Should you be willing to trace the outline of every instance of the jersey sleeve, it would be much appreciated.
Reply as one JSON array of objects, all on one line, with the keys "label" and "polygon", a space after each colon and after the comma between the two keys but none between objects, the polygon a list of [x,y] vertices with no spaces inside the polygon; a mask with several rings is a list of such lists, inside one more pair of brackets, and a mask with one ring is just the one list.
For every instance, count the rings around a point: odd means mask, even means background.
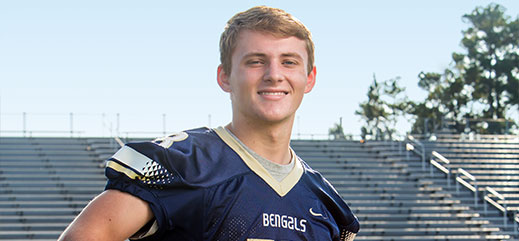
[{"label": "jersey sleeve", "polygon": [[358,220],[349,207],[336,190],[324,177],[322,177],[325,184],[326,189],[328,189],[329,198],[326,205],[327,205],[338,225],[340,234],[340,241],[353,241],[358,232],[360,228],[360,225]]},{"label": "jersey sleeve", "polygon": [[348,241],[353,241],[360,229],[360,225],[358,220],[349,207],[329,181],[318,172],[310,168],[307,164],[303,162],[311,180],[310,188],[317,194],[322,203],[330,213],[338,228],[338,233],[334,235],[333,240]]},{"label": "jersey sleeve", "polygon": [[[105,189],[116,189],[130,194],[147,202],[152,210],[155,220],[150,230],[140,230],[139,233],[146,233],[146,240],[155,240],[154,237],[158,237],[167,230],[177,229],[184,230],[188,226],[192,230],[202,226],[196,224],[197,220],[192,220],[185,222],[186,218],[200,211],[185,208],[196,206],[201,207],[198,189],[189,186],[180,176],[177,170],[167,163],[176,161],[181,162],[185,162],[186,156],[184,150],[177,150],[170,148],[173,143],[170,138],[151,142],[131,143],[125,145],[108,160],[105,175],[109,178]],[[174,137],[178,141],[179,135]]]}]

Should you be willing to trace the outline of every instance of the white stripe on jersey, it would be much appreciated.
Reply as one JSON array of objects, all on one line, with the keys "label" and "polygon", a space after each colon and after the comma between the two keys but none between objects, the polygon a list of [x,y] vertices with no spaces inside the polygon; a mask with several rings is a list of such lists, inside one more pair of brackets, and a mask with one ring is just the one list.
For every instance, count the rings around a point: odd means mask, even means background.
[{"label": "white stripe on jersey", "polygon": [[144,176],[143,172],[145,171],[145,168],[150,166],[154,161],[146,156],[138,152],[132,148],[127,146],[124,146],[111,157],[113,158],[129,167],[138,172],[139,175]]}]

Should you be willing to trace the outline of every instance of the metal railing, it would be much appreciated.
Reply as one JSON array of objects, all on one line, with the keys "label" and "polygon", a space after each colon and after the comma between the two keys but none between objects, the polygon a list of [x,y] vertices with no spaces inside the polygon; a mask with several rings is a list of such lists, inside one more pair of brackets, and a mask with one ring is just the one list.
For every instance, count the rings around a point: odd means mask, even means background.
[{"label": "metal railing", "polygon": [[[478,205],[478,186],[476,178],[468,172],[461,168],[457,168],[456,179],[456,190],[457,194],[459,194],[460,188],[459,189],[459,184],[461,184],[471,191],[474,192],[474,205],[477,209]],[[474,183],[474,185],[473,185],[466,181],[466,180],[462,178],[465,177]]]},{"label": "metal railing", "polygon": [[[119,114],[113,115],[103,114],[71,113],[34,113],[23,112],[19,113],[0,113],[0,136],[29,137],[43,136],[64,137],[78,137],[86,135],[95,136],[107,136],[107,131],[111,136],[119,129]],[[117,120],[117,126],[113,123]],[[92,135],[91,133],[97,133]]]},{"label": "metal railing", "polygon": [[407,160],[410,160],[410,152],[414,152],[416,154],[421,158],[422,166],[422,170],[424,171],[426,170],[425,163],[425,148],[423,144],[410,135],[408,135],[406,141],[406,145],[407,155],[406,153]]},{"label": "metal railing", "polygon": [[0,134],[3,133],[10,135],[16,136],[21,135],[22,137],[26,137],[47,136],[52,136],[56,135],[56,136],[77,137],[82,135],[86,132],[84,131],[78,131],[72,130],[68,131],[54,130],[28,130],[24,129],[26,130],[0,130]]},{"label": "metal railing", "polygon": [[[494,119],[488,118],[476,118],[478,119],[470,118],[466,118],[464,119],[465,123],[465,132],[469,132],[473,129],[477,129],[476,125],[486,130],[489,126],[493,124],[500,123],[504,124],[504,130],[502,130],[501,134],[506,134],[504,135],[510,134],[510,131],[511,127],[516,123],[512,120],[501,118]],[[471,128],[472,125],[475,125],[475,126]]]},{"label": "metal railing", "polygon": [[[124,138],[134,137],[153,138],[167,135],[183,129],[194,128],[198,126],[205,126],[212,127],[210,117],[208,123],[202,119],[190,122],[189,126],[181,127],[182,124],[177,125],[177,129],[168,128],[167,123],[178,123],[177,115],[153,113],[142,114],[136,113],[41,113],[18,112],[20,113],[0,113],[0,137],[107,137],[113,137],[117,136]],[[293,130],[291,139],[329,140],[333,140],[334,136],[327,133],[301,133],[299,127]],[[344,136],[344,140],[361,140],[360,135],[354,135],[348,134]]]},{"label": "metal railing", "polygon": [[[503,223],[506,228],[507,226],[507,209],[505,197],[492,188],[487,186],[485,190],[484,200],[488,201],[484,203],[484,211],[486,215],[487,213],[487,202],[491,204],[492,205],[503,213]],[[504,205],[499,204],[498,201],[493,201],[495,200],[491,198],[494,197],[501,201]]]},{"label": "metal railing", "polygon": [[518,226],[519,222],[519,215],[518,211],[515,211],[514,214],[513,218],[514,228],[514,234],[516,237],[519,236],[519,230]]},{"label": "metal railing", "polygon": [[[436,151],[432,151],[432,155],[430,161],[431,166],[430,167],[430,175],[433,176],[433,166],[437,168],[441,171],[447,175],[447,185],[450,190],[451,184],[451,176],[450,161],[437,152]],[[446,167],[443,166],[442,163],[446,165]]]},{"label": "metal railing", "polygon": [[510,142],[514,142],[519,141],[519,135],[509,134],[487,134],[467,133],[463,133],[459,134],[454,134],[450,136],[454,139],[464,140],[475,141],[491,141]]},{"label": "metal railing", "polygon": [[125,144],[124,143],[120,138],[116,136],[117,137],[114,137],[115,142],[120,146],[118,147],[123,147]]},{"label": "metal railing", "polygon": [[[488,214],[488,203],[503,213],[503,223],[504,227],[508,226],[508,210],[505,196],[501,194],[491,187],[486,186],[484,196],[483,194],[484,211],[485,215]],[[474,205],[476,209],[478,206],[478,183],[475,177],[467,171],[458,167],[456,175],[456,192],[458,196],[460,193],[460,184],[464,186],[471,191],[474,192]],[[433,166],[437,168],[447,175],[447,184],[450,188],[450,177],[452,172],[450,168],[450,161],[437,152],[433,150],[430,162],[431,163],[430,170],[430,174],[433,175]],[[518,224],[519,226],[519,213],[515,210],[511,218],[513,222],[514,235],[519,236]],[[473,181],[473,185],[469,182],[465,180]]]}]

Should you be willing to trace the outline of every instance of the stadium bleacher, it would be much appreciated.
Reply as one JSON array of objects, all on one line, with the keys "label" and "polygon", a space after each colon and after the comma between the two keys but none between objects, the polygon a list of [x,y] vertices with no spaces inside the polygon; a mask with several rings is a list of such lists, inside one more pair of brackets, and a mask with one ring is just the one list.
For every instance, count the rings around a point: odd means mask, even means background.
[{"label": "stadium bleacher", "polygon": [[[469,139],[465,136],[459,135],[448,135],[444,136],[439,136],[438,140],[431,142],[423,142],[429,153],[433,150],[440,154],[450,161],[449,166],[451,170],[452,176],[456,176],[460,170],[469,173],[475,180],[470,180],[465,177],[462,178],[474,187],[477,183],[477,203],[473,201],[474,192],[464,188],[465,194],[460,194],[459,190],[455,190],[454,184],[461,186],[459,182],[454,179],[451,182],[452,185],[450,189],[444,188],[454,195],[458,195],[458,199],[462,201],[478,212],[483,214],[487,220],[491,221],[493,225],[501,228],[503,232],[512,236],[517,236],[517,222],[512,222],[519,208],[519,139],[507,139],[502,135],[490,135],[483,137],[473,138]],[[485,200],[485,195],[487,195],[504,209],[508,212],[505,214],[501,211],[496,214],[492,212],[487,212],[489,208],[496,209]],[[488,188],[496,192],[504,200],[498,199],[494,194],[487,192]],[[486,213],[485,206],[488,206]]]},{"label": "stadium bleacher", "polygon": [[[502,213],[490,205],[485,213],[482,199],[478,200],[478,207],[474,205],[471,192],[463,187],[457,192],[453,180],[449,188],[444,174],[434,169],[431,176],[429,166],[423,170],[421,156],[411,155],[404,148],[404,142],[392,142],[370,141],[366,142],[335,140],[294,140],[291,145],[301,157],[329,180],[348,203],[361,222],[361,231],[355,240],[514,240],[513,224],[510,217],[506,228],[503,223]],[[105,183],[103,172],[103,163],[117,148],[117,142],[109,138],[38,138],[0,137],[0,240],[55,240],[68,224],[95,195],[102,191]],[[463,168],[474,175],[481,184],[479,188],[482,196],[486,183],[505,196],[507,207],[512,211],[519,206],[518,174],[519,158],[519,143],[506,141],[476,142],[457,139],[453,137],[424,143],[428,154],[434,149],[451,161],[451,167],[455,176],[457,168]]]},{"label": "stadium bleacher", "polygon": [[509,240],[511,236],[502,232],[501,228],[494,225],[477,212],[439,185],[444,179],[440,173],[431,177],[428,170],[422,169],[421,158],[415,155],[408,158],[401,143],[381,142],[370,142],[364,143],[348,141],[292,141],[293,148],[312,166],[317,169],[330,180],[350,205],[361,222],[361,230],[355,240]]},{"label": "stadium bleacher", "polygon": [[86,139],[76,138],[9,138],[1,137],[0,142],[0,184],[2,188],[0,192],[0,240],[55,240],[64,229],[91,199],[98,193],[102,191],[105,181],[99,158],[89,147]]}]

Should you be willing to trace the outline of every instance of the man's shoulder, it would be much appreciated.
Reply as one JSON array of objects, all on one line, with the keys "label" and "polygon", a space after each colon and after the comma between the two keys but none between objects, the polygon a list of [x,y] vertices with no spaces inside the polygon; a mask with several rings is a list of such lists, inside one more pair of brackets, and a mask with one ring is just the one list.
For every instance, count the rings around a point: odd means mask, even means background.
[{"label": "man's shoulder", "polygon": [[206,128],[198,128],[180,132],[156,139],[152,141],[128,143],[117,152],[109,161],[109,168],[114,166],[123,169],[123,173],[127,173],[126,169],[130,169],[134,174],[134,179],[137,178],[146,180],[161,179],[165,177],[176,184],[182,183],[186,185],[207,186],[223,180],[244,171],[243,165],[239,160],[236,154],[229,148],[225,144],[212,129]]},{"label": "man's shoulder", "polygon": [[304,170],[303,177],[306,183],[314,188],[318,188],[322,190],[326,190],[327,192],[331,191],[332,192],[336,192],[335,189],[331,183],[317,170],[312,168],[310,165],[300,158],[299,158]]},{"label": "man's shoulder", "polygon": [[310,178],[324,179],[324,178],[321,173],[317,170],[314,169],[306,162],[300,157],[298,155],[298,159],[302,166],[304,170],[304,174],[307,176],[312,177]]},{"label": "man's shoulder", "polygon": [[315,193],[319,193],[318,197],[322,198],[323,203],[331,213],[338,225],[342,233],[346,235],[352,235],[353,238],[359,229],[359,223],[357,219],[341,196],[330,182],[318,171],[313,169],[305,162],[300,159],[304,169],[303,181],[307,187]]},{"label": "man's shoulder", "polygon": [[140,170],[146,165],[148,165],[152,162],[171,170],[175,163],[182,162],[196,158],[198,149],[210,149],[220,144],[220,142],[211,139],[215,138],[211,134],[211,129],[205,128],[198,128],[175,133],[149,141],[131,142],[125,144],[118,152],[113,155],[112,159],[126,164],[135,169]]}]

